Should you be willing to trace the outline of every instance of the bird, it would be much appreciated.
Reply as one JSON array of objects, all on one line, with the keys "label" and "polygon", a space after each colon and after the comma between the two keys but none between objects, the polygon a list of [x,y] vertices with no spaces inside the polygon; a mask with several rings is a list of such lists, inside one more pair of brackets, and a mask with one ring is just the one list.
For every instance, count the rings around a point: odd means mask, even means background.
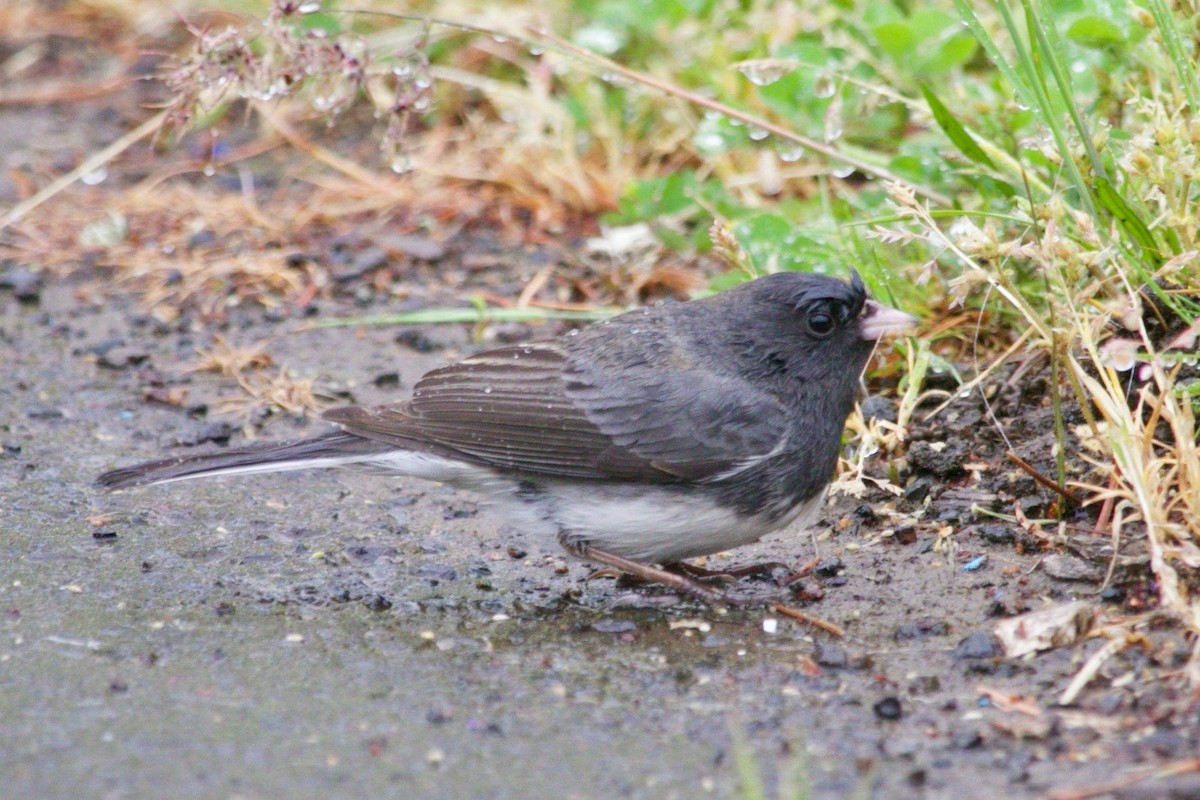
[{"label": "bird", "polygon": [[488,350],[428,372],[415,384],[410,399],[376,407],[346,406],[323,413],[332,430],[310,438],[151,461],[108,471],[96,480],[107,491],[207,477],[355,466],[444,483],[481,494],[524,531],[556,540],[568,554],[713,603],[739,601],[683,568],[689,560],[753,543],[766,534],[814,516],[836,471],[845,423],[856,402],[862,372],[880,339],[907,331],[917,319],[870,298],[857,271],[846,281],[812,272],[776,272],[704,298],[642,307],[572,331],[555,339]]}]

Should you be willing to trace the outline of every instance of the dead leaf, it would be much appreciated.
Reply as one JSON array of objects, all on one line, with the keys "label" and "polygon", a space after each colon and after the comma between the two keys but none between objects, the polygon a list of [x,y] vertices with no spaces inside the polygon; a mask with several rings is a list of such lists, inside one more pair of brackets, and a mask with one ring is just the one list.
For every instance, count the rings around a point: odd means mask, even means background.
[{"label": "dead leaf", "polygon": [[1001,641],[1007,657],[1012,658],[1073,643],[1084,637],[1093,628],[1097,615],[1094,605],[1086,601],[1075,601],[1004,620],[995,626],[994,633]]}]

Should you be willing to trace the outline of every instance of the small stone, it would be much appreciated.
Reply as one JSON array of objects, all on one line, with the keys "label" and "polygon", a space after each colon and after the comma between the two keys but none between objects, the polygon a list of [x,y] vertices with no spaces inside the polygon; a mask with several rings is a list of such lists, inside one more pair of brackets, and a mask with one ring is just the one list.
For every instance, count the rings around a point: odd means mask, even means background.
[{"label": "small stone", "polygon": [[1048,576],[1061,580],[1095,582],[1103,579],[1104,571],[1098,567],[1080,558],[1066,554],[1056,553],[1045,557],[1042,562],[1042,567]]},{"label": "small stone", "polygon": [[1015,538],[1014,530],[1009,526],[998,523],[985,523],[977,527],[976,531],[981,538],[991,543],[998,544],[1008,544],[1013,542]]},{"label": "small stone", "polygon": [[12,267],[0,274],[0,288],[11,290],[15,298],[23,302],[32,302],[39,299],[43,283],[39,272],[23,267]]},{"label": "small stone", "polygon": [[939,442],[936,445],[926,441],[915,441],[909,448],[908,459],[911,466],[917,471],[928,473],[943,479],[958,477],[966,472],[961,465],[967,460],[967,451],[965,445],[958,443]]},{"label": "small stone", "polygon": [[902,624],[895,631],[893,635],[897,641],[914,641],[936,636],[943,636],[949,634],[949,625],[943,620],[926,618]]},{"label": "small stone", "polygon": [[922,503],[928,495],[933,485],[932,479],[925,477],[918,477],[911,481],[904,491],[905,498],[911,502],[916,503]]},{"label": "small stone", "polygon": [[384,266],[389,262],[389,255],[379,247],[369,247],[357,253],[349,263],[331,271],[331,277],[338,282],[348,282],[358,278],[369,272]]},{"label": "small stone", "polygon": [[415,351],[421,353],[431,353],[439,347],[427,336],[419,330],[411,329],[403,331],[396,335],[394,340],[398,343],[405,345]]},{"label": "small stone", "polygon": [[148,360],[149,354],[142,350],[126,346],[117,346],[106,350],[96,361],[99,366],[111,369],[124,369],[131,366],[137,366]]},{"label": "small stone", "polygon": [[876,702],[873,706],[873,710],[877,718],[884,720],[897,720],[901,718],[903,714],[903,710],[900,700],[895,697],[886,697]]},{"label": "small stone", "polygon": [[958,645],[952,653],[952,657],[957,660],[987,659],[996,657],[997,653],[996,645],[991,635],[985,631],[974,631],[960,641]]},{"label": "small stone", "polygon": [[391,600],[379,594],[374,594],[366,596],[362,599],[362,603],[370,610],[377,612],[383,612],[391,609],[393,605]]},{"label": "small stone", "polygon": [[818,563],[814,570],[815,574],[825,577],[833,577],[838,575],[843,571],[845,566],[843,561],[837,557],[832,557],[823,560]]},{"label": "small stone", "polygon": [[841,669],[848,668],[850,661],[849,656],[846,650],[838,645],[829,642],[817,641],[813,659],[820,665],[828,668]]},{"label": "small stone", "polygon": [[439,563],[421,565],[417,571],[417,576],[434,581],[443,581],[450,582],[458,579],[458,573],[452,565]]},{"label": "small stone", "polygon": [[187,248],[192,249],[208,246],[217,243],[217,236],[212,230],[205,228],[192,235],[187,242]]},{"label": "small stone", "polygon": [[977,749],[984,744],[984,738],[980,732],[976,730],[958,732],[952,736],[951,745],[954,749],[965,750]]}]

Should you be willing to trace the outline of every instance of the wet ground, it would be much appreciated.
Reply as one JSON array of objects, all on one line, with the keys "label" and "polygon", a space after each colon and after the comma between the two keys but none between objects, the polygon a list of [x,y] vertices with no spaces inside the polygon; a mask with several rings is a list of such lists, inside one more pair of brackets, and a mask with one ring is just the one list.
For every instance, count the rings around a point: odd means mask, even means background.
[{"label": "wet ground", "polygon": [[[0,573],[0,770],[8,797],[328,797],[752,797],[750,775],[773,796],[780,781],[808,785],[817,798],[1030,798],[1071,787],[1093,786],[1196,753],[1198,724],[1177,675],[1187,645],[1169,625],[1111,660],[1069,709],[1053,704],[1085,659],[1105,643],[1097,639],[1016,661],[1004,660],[990,632],[998,618],[1078,597],[1097,600],[1098,576],[1061,549],[1037,546],[1021,528],[974,514],[971,505],[1003,505],[1022,492],[1032,517],[1049,501],[1005,468],[963,473],[958,465],[991,457],[969,402],[918,435],[907,498],[867,497],[883,514],[843,497],[810,532],[792,530],[708,564],[819,561],[794,602],[847,631],[842,640],[762,610],[716,610],[598,578],[548,544],[501,525],[473,497],[432,484],[342,471],[210,480],[102,496],[91,481],[110,467],[241,436],[212,410],[236,389],[226,380],[182,371],[212,334],[187,322],[159,325],[121,295],[102,300],[94,274],[35,286],[22,302],[9,290],[0,295],[0,344],[6,377],[0,385],[0,522],[4,558]],[[392,328],[298,330],[300,322],[247,312],[225,326],[225,338],[241,345],[268,340],[271,357],[346,399],[370,404],[403,397],[420,373],[473,347],[459,327],[426,328],[398,340]],[[1200,787],[1186,774],[1163,783],[1143,782],[1104,797],[1195,797]],[[321,428],[281,418],[264,435],[290,437]],[[155,387],[187,391],[180,406],[155,402]],[[1121,614],[1127,593],[1109,592],[1107,608]],[[936,536],[952,527],[953,553]],[[327,302],[324,315],[354,310]]]}]

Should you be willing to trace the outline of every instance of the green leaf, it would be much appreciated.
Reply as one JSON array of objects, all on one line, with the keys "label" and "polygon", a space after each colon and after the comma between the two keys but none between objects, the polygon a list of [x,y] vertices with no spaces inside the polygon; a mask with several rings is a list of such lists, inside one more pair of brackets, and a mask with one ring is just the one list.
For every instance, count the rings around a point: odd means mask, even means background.
[{"label": "green leaf", "polygon": [[1083,46],[1100,49],[1116,46],[1124,45],[1126,40],[1120,28],[1114,23],[1102,17],[1091,15],[1078,18],[1069,26],[1066,32],[1067,37]]},{"label": "green leaf", "polygon": [[938,125],[948,137],[966,157],[975,162],[995,170],[995,166],[990,158],[974,140],[943,103],[936,97],[926,84],[922,83],[920,88]]},{"label": "green leaf", "polygon": [[895,21],[876,26],[873,31],[881,50],[894,60],[901,61],[911,56],[918,42],[917,34],[907,22]]},{"label": "green leaf", "polygon": [[927,73],[937,74],[944,73],[967,63],[973,58],[978,47],[976,40],[971,36],[963,34],[952,37],[943,43],[931,57],[922,64],[922,70]]},{"label": "green leaf", "polygon": [[1147,226],[1137,213],[1116,190],[1108,180],[1102,177],[1095,177],[1097,202],[1110,213],[1124,234],[1139,244],[1155,266],[1161,265],[1163,259],[1156,240]]}]

